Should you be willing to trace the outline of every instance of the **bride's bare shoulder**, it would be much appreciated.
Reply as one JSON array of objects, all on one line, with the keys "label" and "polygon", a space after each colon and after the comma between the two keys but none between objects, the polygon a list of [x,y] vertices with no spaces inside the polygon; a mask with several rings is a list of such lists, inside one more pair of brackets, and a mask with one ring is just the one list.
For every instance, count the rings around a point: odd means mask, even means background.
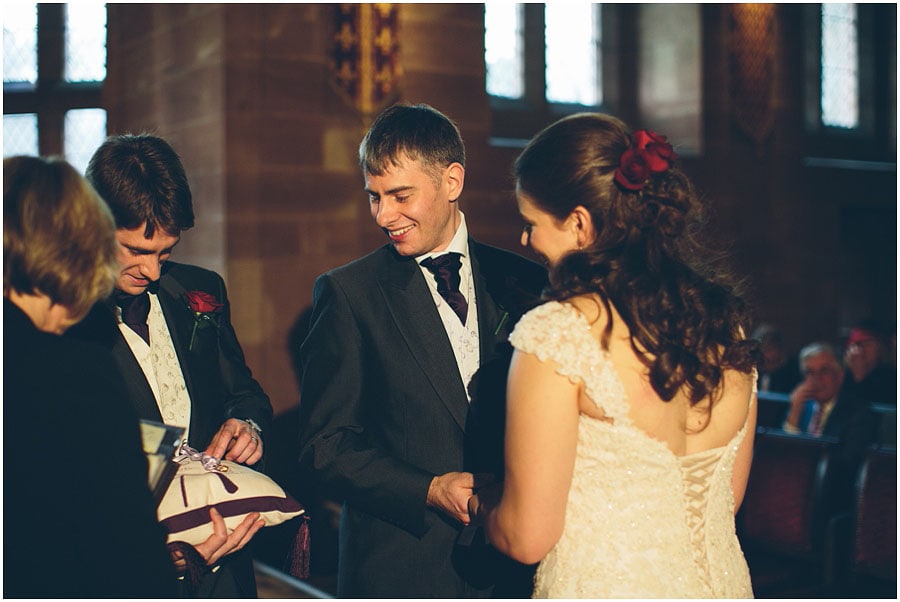
[{"label": "bride's bare shoulder", "polygon": [[727,436],[734,433],[744,425],[747,419],[753,392],[753,379],[752,374],[744,373],[734,369],[725,369],[723,373],[723,380],[721,392],[713,404],[712,411],[710,415],[710,423],[715,427],[713,431],[723,432]]},{"label": "bride's bare shoulder", "polygon": [[566,303],[572,306],[586,318],[587,322],[593,326],[598,322],[605,324],[607,318],[607,310],[600,296],[595,294],[584,294],[567,299]]}]

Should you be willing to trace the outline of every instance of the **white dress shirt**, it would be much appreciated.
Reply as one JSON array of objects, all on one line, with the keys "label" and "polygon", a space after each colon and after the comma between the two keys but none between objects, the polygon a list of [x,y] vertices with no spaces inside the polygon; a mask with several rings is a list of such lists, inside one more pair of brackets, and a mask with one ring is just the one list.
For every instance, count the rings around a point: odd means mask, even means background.
[{"label": "white dress shirt", "polygon": [[127,325],[122,322],[121,310],[116,311],[119,328],[146,377],[157,403],[164,423],[185,428],[184,440],[189,440],[190,409],[190,401],[181,367],[157,295],[149,293],[150,309],[147,320],[150,334],[150,345]]}]

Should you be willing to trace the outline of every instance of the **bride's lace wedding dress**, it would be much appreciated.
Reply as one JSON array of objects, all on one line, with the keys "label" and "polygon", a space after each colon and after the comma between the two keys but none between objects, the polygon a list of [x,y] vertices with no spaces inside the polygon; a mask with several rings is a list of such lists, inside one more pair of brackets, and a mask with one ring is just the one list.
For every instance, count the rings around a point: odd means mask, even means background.
[{"label": "bride's lace wedding dress", "polygon": [[510,339],[515,348],[558,363],[558,373],[585,384],[587,393],[611,420],[599,420],[582,414],[579,419],[577,457],[566,511],[564,531],[558,543],[541,562],[535,578],[534,597],[591,598],[641,597],[646,598],[753,597],[748,568],[735,533],[732,471],[738,447],[745,435],[745,425],[727,446],[676,457],[663,442],[653,439],[633,425],[629,417],[629,400],[610,360],[590,331],[588,321],[571,306],[551,301],[531,311],[519,321]]}]

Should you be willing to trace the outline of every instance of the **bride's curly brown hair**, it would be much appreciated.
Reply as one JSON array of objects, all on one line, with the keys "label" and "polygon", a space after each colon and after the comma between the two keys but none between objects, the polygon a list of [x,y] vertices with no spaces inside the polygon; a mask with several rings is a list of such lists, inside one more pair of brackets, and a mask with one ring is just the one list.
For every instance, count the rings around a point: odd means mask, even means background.
[{"label": "bride's curly brown hair", "polygon": [[569,253],[552,268],[546,299],[562,301],[579,295],[597,293],[610,317],[600,341],[607,349],[612,329],[612,305],[629,328],[632,348],[648,370],[650,384],[662,400],[669,401],[682,389],[693,404],[720,394],[725,368],[749,373],[758,361],[757,343],[746,338],[743,329],[751,319],[731,274],[720,266],[722,255],[714,253],[697,239],[703,217],[701,202],[687,177],[675,167],[652,175],[641,190],[628,192],[613,182],[622,154],[632,146],[631,132],[623,122],[611,116],[597,113],[581,113],[561,119],[538,134],[515,161],[514,172],[517,186],[538,208],[563,221],[578,205],[589,210],[597,235],[589,247]]}]

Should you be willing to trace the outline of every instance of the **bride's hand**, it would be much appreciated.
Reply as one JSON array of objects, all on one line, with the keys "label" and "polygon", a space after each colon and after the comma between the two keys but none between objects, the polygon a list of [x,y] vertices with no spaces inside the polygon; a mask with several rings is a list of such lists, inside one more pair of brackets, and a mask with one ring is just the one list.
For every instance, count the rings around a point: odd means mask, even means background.
[{"label": "bride's hand", "polygon": [[502,483],[492,483],[492,484],[479,488],[476,494],[470,497],[467,504],[469,514],[473,524],[479,524],[483,522],[486,517],[499,503],[502,493]]}]

